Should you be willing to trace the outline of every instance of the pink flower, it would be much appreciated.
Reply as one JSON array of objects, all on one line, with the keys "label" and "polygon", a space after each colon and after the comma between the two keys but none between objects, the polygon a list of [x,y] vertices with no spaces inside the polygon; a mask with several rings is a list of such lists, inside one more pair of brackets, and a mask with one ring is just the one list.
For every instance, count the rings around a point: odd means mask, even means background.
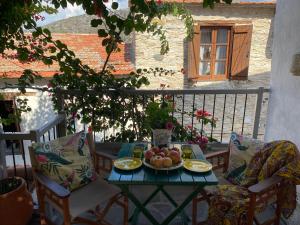
[{"label": "pink flower", "polygon": [[53,85],[49,82],[47,85],[48,88],[51,88],[52,86]]},{"label": "pink flower", "polygon": [[72,112],[71,114],[73,119],[76,117],[77,113],[78,112]]},{"label": "pink flower", "polygon": [[48,162],[48,160],[46,156],[42,155],[38,155],[37,158],[38,161],[42,163],[44,163]]},{"label": "pink flower", "polygon": [[186,126],[188,127],[187,128],[191,130],[192,130],[193,126],[190,124]]},{"label": "pink flower", "polygon": [[172,130],[174,126],[172,122],[167,122],[166,125],[166,129],[171,130]]}]

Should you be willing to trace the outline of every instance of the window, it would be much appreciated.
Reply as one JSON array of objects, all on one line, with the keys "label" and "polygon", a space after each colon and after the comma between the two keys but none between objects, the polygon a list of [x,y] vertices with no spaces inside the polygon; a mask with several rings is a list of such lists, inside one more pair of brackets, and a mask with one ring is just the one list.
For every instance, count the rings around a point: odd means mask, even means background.
[{"label": "window", "polygon": [[222,27],[223,28],[217,27],[201,27],[200,32],[200,48],[199,69],[199,73],[200,77],[204,77],[208,79],[212,79],[225,78],[227,74],[226,66],[228,65],[228,54],[230,34],[230,28]]},{"label": "window", "polygon": [[189,43],[188,52],[188,77],[192,79],[201,80],[215,80],[236,79],[240,80],[247,79],[249,63],[249,55],[251,43],[252,25],[247,24],[243,25],[226,24],[220,25],[206,23],[203,25],[196,25],[194,28],[194,39]]}]

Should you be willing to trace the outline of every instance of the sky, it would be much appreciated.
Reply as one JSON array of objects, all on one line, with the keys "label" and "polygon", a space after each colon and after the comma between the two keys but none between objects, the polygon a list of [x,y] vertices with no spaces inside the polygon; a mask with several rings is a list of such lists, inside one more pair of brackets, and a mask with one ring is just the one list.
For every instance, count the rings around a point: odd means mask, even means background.
[{"label": "sky", "polygon": [[[58,13],[50,15],[45,13],[40,14],[45,17],[45,20],[43,21],[39,21],[37,25],[42,26],[53,22],[71,17],[76,16],[83,15],[84,13],[84,11],[81,6],[75,5],[77,4],[72,5],[68,3],[67,8],[64,9],[60,8],[58,9]],[[119,8],[122,9],[127,8],[128,6],[128,0],[109,0],[107,4],[109,6],[111,5],[112,1],[115,1],[119,3]]]}]

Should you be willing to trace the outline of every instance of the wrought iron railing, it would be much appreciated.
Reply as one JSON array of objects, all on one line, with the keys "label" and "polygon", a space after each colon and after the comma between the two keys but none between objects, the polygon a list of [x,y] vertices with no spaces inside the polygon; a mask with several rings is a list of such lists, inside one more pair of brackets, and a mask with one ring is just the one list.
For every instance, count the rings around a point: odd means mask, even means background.
[{"label": "wrought iron railing", "polygon": [[[31,166],[28,148],[33,142],[46,142],[57,138],[66,135],[65,126],[65,115],[59,113],[54,119],[50,121],[46,124],[38,129],[27,132],[6,132],[0,133],[0,141],[4,142],[6,141],[10,141],[14,144],[7,146],[6,143],[2,143],[3,149],[1,148],[0,150],[6,152],[6,157],[9,161],[4,163],[6,163],[7,170],[6,174],[10,176],[22,176],[27,180],[30,175]],[[18,149],[15,143],[18,143]]]},{"label": "wrought iron railing", "polygon": [[[195,118],[191,116],[196,109],[200,109],[208,111],[212,114],[213,118],[217,120],[216,127],[205,127],[207,133],[221,142],[228,142],[230,134],[233,131],[251,136],[255,138],[263,139],[266,117],[269,89],[261,88],[256,89],[227,89],[195,90],[191,89],[175,90],[130,90],[126,89],[118,92],[121,95],[125,95],[129,98],[134,99],[130,102],[135,104],[134,98],[141,98],[145,101],[138,105],[139,110],[145,110],[146,102],[149,98],[153,100],[159,98],[163,100],[167,98],[176,105],[173,110],[172,114],[178,121],[182,125],[200,126],[203,131],[204,124],[196,124]],[[90,95],[99,96],[104,94],[93,90],[83,93],[78,90],[59,90],[57,93],[60,104],[60,109],[64,109],[64,100],[76,96]],[[109,135],[118,132],[112,128],[95,134],[96,140],[101,142],[106,141]],[[106,92],[107,96],[115,92],[114,89]],[[77,130],[76,122],[72,126]],[[134,115],[132,120],[135,120]]]}]

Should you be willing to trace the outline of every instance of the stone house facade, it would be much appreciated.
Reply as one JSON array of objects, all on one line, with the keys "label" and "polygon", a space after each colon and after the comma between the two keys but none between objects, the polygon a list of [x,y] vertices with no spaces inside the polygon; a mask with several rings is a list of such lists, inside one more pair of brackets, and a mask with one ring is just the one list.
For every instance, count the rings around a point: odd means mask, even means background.
[{"label": "stone house facade", "polygon": [[[225,28],[231,32],[237,27],[245,24],[250,26],[252,30],[252,35],[250,30],[250,43],[249,70],[248,75],[244,81],[234,81],[229,70],[225,78],[218,81],[209,79],[199,81],[199,79],[188,79],[192,76],[189,66],[191,53],[188,41],[185,39],[186,35],[183,22],[180,20],[171,16],[165,17],[158,22],[163,25],[167,35],[170,47],[169,53],[165,55],[160,55],[160,47],[158,38],[154,37],[150,34],[144,34],[136,33],[134,37],[135,55],[135,64],[136,68],[161,67],[173,70],[178,71],[174,78],[164,77],[160,78],[154,77],[150,78],[153,89],[160,83],[168,84],[172,88],[178,89],[185,88],[243,88],[268,87],[271,67],[271,63],[273,32],[273,22],[275,14],[275,3],[234,3],[230,5],[220,4],[216,5],[214,9],[207,8],[203,8],[199,1],[189,0],[185,2],[187,8],[191,11],[196,27],[200,25],[200,29],[205,32],[205,28],[211,28],[218,30]],[[234,34],[230,33],[228,36],[228,54],[227,64],[233,63],[234,59],[230,58],[234,45]],[[210,54],[212,58],[215,53],[211,50]],[[236,61],[237,66],[244,62]],[[185,75],[180,72],[184,67]],[[243,48],[247,47],[243,42]],[[212,49],[216,48],[212,44]],[[206,34],[202,34],[203,38]]]}]

